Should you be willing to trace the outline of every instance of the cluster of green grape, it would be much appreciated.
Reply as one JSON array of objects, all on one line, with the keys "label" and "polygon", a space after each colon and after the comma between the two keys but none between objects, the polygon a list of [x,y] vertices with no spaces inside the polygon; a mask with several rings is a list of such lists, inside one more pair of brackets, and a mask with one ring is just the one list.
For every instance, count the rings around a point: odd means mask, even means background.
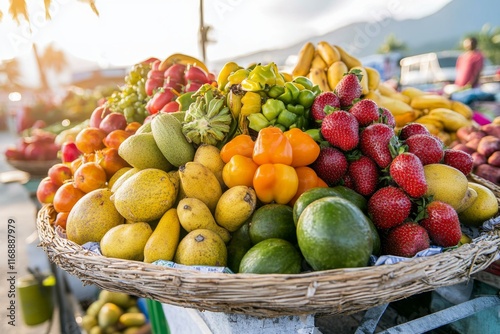
[{"label": "cluster of green grape", "polygon": [[106,105],[114,112],[118,112],[124,114],[128,122],[138,122],[143,123],[144,120],[149,114],[145,107],[151,97],[146,94],[145,87],[145,83],[147,79],[147,75],[151,68],[150,63],[138,63],[133,66],[125,77],[125,84],[111,94],[107,99]]}]

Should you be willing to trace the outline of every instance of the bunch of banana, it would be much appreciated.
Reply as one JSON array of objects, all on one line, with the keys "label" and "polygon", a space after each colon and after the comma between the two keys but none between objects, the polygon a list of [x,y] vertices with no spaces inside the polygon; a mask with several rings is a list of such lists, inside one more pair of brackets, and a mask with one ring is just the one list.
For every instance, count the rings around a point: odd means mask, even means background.
[{"label": "bunch of banana", "polygon": [[397,127],[401,127],[410,122],[415,122],[423,124],[431,133],[437,136],[446,144],[450,144],[456,137],[456,132],[459,128],[475,124],[472,120],[473,112],[469,106],[459,101],[453,101],[444,96],[420,90],[413,87],[409,87],[405,88],[400,92],[391,87],[386,84],[381,83],[377,92],[370,96],[381,106],[389,109],[395,117]]},{"label": "bunch of banana", "polygon": [[295,127],[305,130],[308,126],[309,116],[309,110],[317,94],[321,92],[320,87],[304,76],[298,76],[294,78],[289,74],[279,71],[277,65],[273,62],[266,64],[255,64],[249,67],[245,68],[234,62],[227,62],[218,74],[217,83],[220,90],[226,94],[226,103],[235,119],[238,119],[238,131],[234,134],[249,134],[250,129],[257,132],[264,127],[273,126],[281,127],[283,131]]},{"label": "bunch of banana", "polygon": [[305,43],[299,52],[297,62],[292,71],[292,77],[304,76],[308,77],[314,84],[319,86],[322,91],[334,91],[337,84],[343,76],[346,73],[352,69],[359,69],[363,75],[361,83],[363,90],[363,94],[367,94],[371,90],[376,90],[380,82],[380,74],[374,68],[363,66],[360,60],[350,54],[338,45],[333,45],[325,41],[319,41],[316,46],[310,42]]}]

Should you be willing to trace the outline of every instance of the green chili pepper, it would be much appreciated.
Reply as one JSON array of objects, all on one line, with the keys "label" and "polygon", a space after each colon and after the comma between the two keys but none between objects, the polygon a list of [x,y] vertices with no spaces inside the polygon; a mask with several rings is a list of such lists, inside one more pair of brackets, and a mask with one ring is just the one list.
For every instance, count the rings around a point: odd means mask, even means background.
[{"label": "green chili pepper", "polygon": [[278,95],[278,99],[286,104],[288,104],[292,103],[292,93],[285,85],[284,90],[285,88],[284,93],[279,96]]},{"label": "green chili pepper", "polygon": [[285,104],[282,101],[274,99],[268,99],[264,104],[262,107],[262,113],[266,118],[269,121],[274,119],[278,117],[278,116],[282,111],[286,110]]},{"label": "green chili pepper", "polygon": [[315,95],[313,91],[307,89],[303,89],[305,90],[300,91],[298,98],[298,102],[305,108],[309,108],[313,103],[315,98]]},{"label": "green chili pepper", "polygon": [[300,93],[300,89],[292,82],[287,82],[286,81],[285,86],[291,92],[292,98],[292,102],[296,102]]},{"label": "green chili pepper", "polygon": [[260,113],[255,113],[247,116],[249,123],[248,127],[254,130],[255,131],[259,131],[262,129],[271,125],[264,115]]},{"label": "green chili pepper", "polygon": [[276,98],[285,92],[285,90],[284,86],[274,85],[268,90],[267,95],[272,98]]},{"label": "green chili pepper", "polygon": [[286,107],[287,110],[299,116],[300,116],[304,115],[305,109],[303,105],[299,104],[295,105],[291,104],[288,104]]},{"label": "green chili pepper", "polygon": [[309,129],[305,131],[308,135],[309,135],[317,142],[321,142],[323,139],[320,132],[320,129],[316,128],[314,129]]},{"label": "green chili pepper", "polygon": [[308,78],[304,76],[298,76],[293,79],[293,82],[295,82],[302,85],[305,89],[309,90],[313,90],[312,89],[314,85],[312,81]]},{"label": "green chili pepper", "polygon": [[298,117],[297,115],[285,109],[278,115],[277,122],[277,123],[282,125],[286,128],[288,128],[294,123],[295,123]]}]

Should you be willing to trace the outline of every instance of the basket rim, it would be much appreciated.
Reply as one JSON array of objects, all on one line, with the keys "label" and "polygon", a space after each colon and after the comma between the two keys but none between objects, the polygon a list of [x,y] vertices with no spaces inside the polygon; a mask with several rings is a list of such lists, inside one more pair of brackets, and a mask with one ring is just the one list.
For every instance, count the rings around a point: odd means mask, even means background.
[{"label": "basket rim", "polygon": [[[50,216],[53,211],[52,205],[44,205],[38,213],[37,224],[41,246],[49,256],[50,260],[65,270],[90,284],[94,284],[106,289],[117,291],[128,290],[134,294],[174,305],[218,312],[241,313],[262,317],[289,315],[301,315],[315,313],[352,313],[378,305],[404,298],[416,293],[433,290],[438,287],[460,283],[469,280],[471,275],[486,268],[500,253],[500,225],[492,232],[484,233],[469,244],[428,257],[413,258],[409,260],[391,264],[353,268],[346,268],[306,272],[298,274],[246,274],[208,273],[160,266],[154,264],[106,257],[84,249],[75,243],[59,236],[50,224]],[[342,295],[347,293],[345,288],[356,289],[363,295],[367,293],[362,286],[374,275],[376,291],[370,292],[371,296],[364,304],[356,305],[356,298],[346,301],[342,301]],[[454,259],[464,261],[465,265],[455,270],[446,267],[447,274],[457,274],[444,279],[434,277],[432,274]],[[292,286],[302,291],[303,300],[287,303],[286,296],[281,300],[282,291],[291,290]],[[234,289],[245,288],[246,291],[239,291],[242,300],[236,301],[225,296],[232,294]],[[326,305],[322,298],[330,298],[339,299],[337,303]],[[322,289],[331,289],[326,296],[317,293]],[[202,300],[192,297],[205,295],[206,300]],[[160,288],[161,292],[157,292],[150,284]],[[384,295],[377,299],[379,292]],[[268,290],[267,294],[259,292]],[[136,277],[132,281],[129,276]]]}]

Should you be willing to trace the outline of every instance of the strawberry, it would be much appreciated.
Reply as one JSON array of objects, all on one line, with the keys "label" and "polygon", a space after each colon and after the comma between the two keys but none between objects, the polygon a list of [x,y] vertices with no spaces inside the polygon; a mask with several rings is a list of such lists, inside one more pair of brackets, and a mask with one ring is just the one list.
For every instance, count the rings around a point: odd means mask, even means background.
[{"label": "strawberry", "polygon": [[417,134],[426,134],[430,135],[430,133],[428,129],[422,124],[418,123],[408,123],[402,127],[399,133],[399,137],[401,140],[405,140],[411,136]]},{"label": "strawberry", "polygon": [[379,119],[379,113],[377,104],[372,100],[368,99],[364,99],[355,103],[348,111],[355,116],[359,123],[359,125],[363,127],[375,122]]},{"label": "strawberry", "polygon": [[340,109],[341,108],[339,97],[333,92],[329,91],[325,91],[316,96],[310,109],[312,118],[316,121],[322,121],[326,115],[325,107],[329,106],[330,110],[335,108]]},{"label": "strawberry", "polygon": [[347,107],[353,104],[354,100],[359,99],[362,93],[362,88],[360,82],[361,78],[359,78],[360,74],[360,71],[353,70],[343,76],[336,86],[334,91],[340,99],[340,103],[342,107]]},{"label": "strawberry", "polygon": [[322,147],[319,155],[311,167],[321,179],[325,182],[330,186],[332,186],[338,183],[347,171],[348,167],[348,163],[347,159],[343,153],[336,148],[330,147]]},{"label": "strawberry", "polygon": [[427,192],[427,183],[425,177],[423,165],[419,158],[415,154],[408,152],[403,152],[395,157],[391,163],[389,169],[390,177],[410,196],[416,198],[422,197]]},{"label": "strawberry", "polygon": [[357,120],[353,115],[346,111],[342,110],[339,110],[325,116],[321,125],[321,133],[325,140],[327,140],[332,146],[337,147],[344,151],[349,151],[355,148],[359,142],[359,125]]},{"label": "strawberry", "polygon": [[396,139],[394,129],[385,124],[379,123],[375,123],[368,126],[361,131],[359,140],[360,148],[363,154],[373,159],[379,167],[386,168],[391,163],[392,159],[390,146],[392,141]]},{"label": "strawberry", "polygon": [[443,144],[438,138],[433,136],[429,134],[414,134],[405,140],[405,143],[408,147],[408,152],[414,153],[421,160],[423,165],[431,164],[435,163],[439,163],[443,157]]},{"label": "strawberry", "polygon": [[444,152],[443,163],[447,165],[451,166],[461,171],[466,176],[472,172],[473,166],[473,160],[472,155],[464,151],[456,149],[445,149]]},{"label": "strawberry", "polygon": [[384,253],[397,256],[408,257],[412,257],[420,251],[424,250],[430,247],[430,239],[426,229],[414,222],[408,222],[401,225],[397,226],[390,230],[386,237],[384,239]]},{"label": "strawberry", "polygon": [[360,194],[364,196],[370,196],[375,192],[377,187],[379,174],[379,170],[377,164],[370,158],[366,156],[362,155],[358,159],[350,162],[349,165],[347,175],[349,175],[352,180],[353,184],[353,189]]},{"label": "strawberry", "polygon": [[432,242],[437,245],[443,247],[449,247],[456,246],[460,240],[462,235],[461,228],[457,212],[455,210],[452,206],[444,202],[438,201],[431,201],[426,207],[426,217],[419,222],[427,231]]},{"label": "strawberry", "polygon": [[396,126],[396,122],[394,117],[390,111],[386,108],[382,107],[379,107],[379,118],[378,122],[381,123],[385,124],[392,128],[395,128]]},{"label": "strawberry", "polygon": [[367,212],[375,226],[380,229],[388,229],[401,224],[409,217],[412,208],[412,204],[409,198],[400,188],[393,186],[387,186],[379,189],[372,195],[368,201],[367,208]]}]

